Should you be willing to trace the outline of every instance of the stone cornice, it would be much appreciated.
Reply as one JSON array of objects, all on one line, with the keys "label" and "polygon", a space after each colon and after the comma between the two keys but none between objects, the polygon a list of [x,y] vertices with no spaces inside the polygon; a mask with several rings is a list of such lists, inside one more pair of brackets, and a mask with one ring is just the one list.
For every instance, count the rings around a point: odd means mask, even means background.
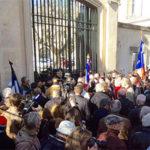
[{"label": "stone cornice", "polygon": [[103,6],[102,5],[101,0],[76,0],[92,8],[95,8]]},{"label": "stone cornice", "polygon": [[102,6],[101,0],[83,0],[91,4],[96,7],[98,7]]},{"label": "stone cornice", "polygon": [[130,24],[128,23],[124,23],[118,22],[118,27],[123,28],[130,29],[139,30],[146,31],[150,32],[150,27],[145,27],[137,25]]},{"label": "stone cornice", "polygon": [[106,2],[107,2],[111,4],[111,3],[115,3],[119,5],[120,4],[120,0],[106,0]]}]

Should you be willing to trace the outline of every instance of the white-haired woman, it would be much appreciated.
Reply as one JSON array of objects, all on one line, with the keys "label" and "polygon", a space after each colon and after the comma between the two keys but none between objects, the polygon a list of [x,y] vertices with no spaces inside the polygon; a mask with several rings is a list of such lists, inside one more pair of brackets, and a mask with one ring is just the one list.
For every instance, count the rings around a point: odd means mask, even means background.
[{"label": "white-haired woman", "polygon": [[40,127],[41,122],[41,118],[39,114],[36,112],[31,112],[27,114],[24,117],[24,127],[18,132],[15,142],[16,146],[16,150],[39,150],[40,148],[40,143],[37,137],[38,132]]},{"label": "white-haired woman", "polygon": [[121,87],[128,89],[127,90],[127,98],[134,103],[135,103],[135,99],[134,90],[132,86],[132,84],[129,78],[123,78],[121,82]]}]

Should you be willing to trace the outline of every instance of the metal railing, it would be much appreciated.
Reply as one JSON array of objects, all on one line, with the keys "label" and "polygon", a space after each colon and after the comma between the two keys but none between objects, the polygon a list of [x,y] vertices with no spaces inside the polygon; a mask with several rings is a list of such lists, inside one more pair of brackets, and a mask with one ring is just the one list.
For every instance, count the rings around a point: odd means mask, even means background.
[{"label": "metal railing", "polygon": [[33,33],[34,60],[35,71],[40,72],[44,71],[48,69],[58,69],[60,68],[67,72],[71,72],[75,70],[84,71],[86,64],[86,57],[89,53],[91,58],[94,62],[92,65],[92,70],[96,71],[96,63],[97,57],[96,59],[97,54],[96,50],[97,40],[97,12],[96,8],[91,8],[87,6],[76,0],[32,0],[32,11]]}]

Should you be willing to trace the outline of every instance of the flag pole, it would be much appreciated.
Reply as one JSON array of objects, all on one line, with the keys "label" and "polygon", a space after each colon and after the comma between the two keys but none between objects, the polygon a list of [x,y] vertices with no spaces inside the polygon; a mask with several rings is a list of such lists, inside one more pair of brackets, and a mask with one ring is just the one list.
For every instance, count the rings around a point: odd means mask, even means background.
[{"label": "flag pole", "polygon": [[141,40],[143,40],[143,31],[141,29]]},{"label": "flag pole", "polygon": [[12,65],[14,64],[10,61],[9,62],[11,70],[11,81],[12,85],[11,89],[12,87],[12,92],[15,93],[21,93],[21,91],[18,80]]}]

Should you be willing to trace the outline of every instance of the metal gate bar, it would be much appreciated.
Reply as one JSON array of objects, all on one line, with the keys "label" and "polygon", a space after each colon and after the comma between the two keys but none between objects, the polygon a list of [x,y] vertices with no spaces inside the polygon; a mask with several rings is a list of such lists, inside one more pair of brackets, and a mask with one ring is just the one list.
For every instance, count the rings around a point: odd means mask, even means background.
[{"label": "metal gate bar", "polygon": [[[91,8],[80,1],[76,0],[31,0],[32,4],[32,11],[33,33],[33,37],[34,59],[34,66],[35,71],[40,72],[45,71],[48,69],[57,69],[61,68],[65,71],[71,72],[76,70],[83,71],[86,65],[86,58],[87,54],[90,54],[91,59],[97,60],[96,55],[96,41],[97,29],[96,31],[97,24],[97,20],[92,18],[96,18],[97,10],[93,7]],[[93,63],[92,68],[94,70],[96,70],[96,63]]]}]

